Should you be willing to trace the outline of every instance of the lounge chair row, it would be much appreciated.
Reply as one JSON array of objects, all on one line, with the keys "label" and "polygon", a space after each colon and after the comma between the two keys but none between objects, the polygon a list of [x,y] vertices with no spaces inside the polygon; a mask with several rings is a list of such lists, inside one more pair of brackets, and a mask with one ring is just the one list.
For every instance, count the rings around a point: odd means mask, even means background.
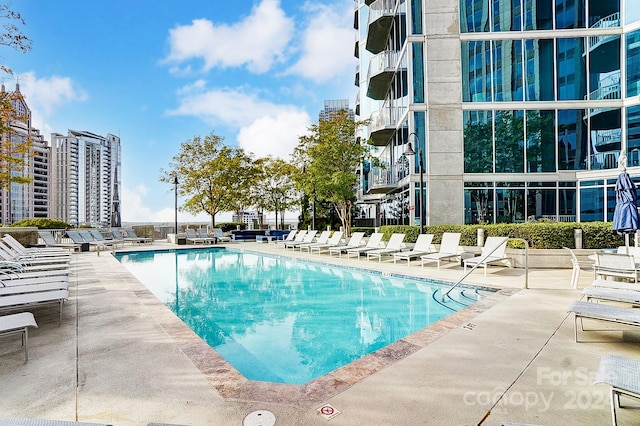
[{"label": "lounge chair row", "polygon": [[[582,291],[582,300],[573,302],[567,311],[574,314],[574,337],[576,342],[580,342],[579,338],[579,331],[588,331],[584,325],[584,319],[593,320],[634,327],[640,327],[640,313],[636,308],[640,303],[640,285],[635,283],[596,279]],[[612,424],[617,425],[617,409],[622,408],[620,398],[622,396],[640,399],[640,360],[634,360],[610,354],[601,356],[598,370],[594,382],[611,385],[611,408]]]},{"label": "lounge chair row", "polygon": [[[271,242],[278,247],[295,250],[295,249],[306,250],[311,253],[317,250],[318,254],[327,252],[332,255],[351,257],[365,257],[369,260],[377,259],[380,263],[385,256],[396,262],[406,260],[408,266],[412,260],[420,259],[423,268],[426,263],[435,262],[439,270],[442,260],[459,260],[461,256],[459,245],[461,233],[444,233],[438,252],[432,249],[433,234],[423,234],[419,235],[413,248],[408,251],[403,251],[405,234],[398,233],[392,235],[385,246],[382,242],[383,233],[373,233],[369,238],[367,243],[363,245],[365,234],[361,232],[354,232],[348,242],[340,244],[343,235],[341,231],[323,231],[316,239],[317,231],[311,231],[299,230],[290,232],[284,240]],[[505,255],[508,238],[504,237],[488,237],[480,255],[472,258],[463,259],[464,268],[470,267],[474,268],[482,266],[486,275],[488,265],[496,263],[504,263],[508,261],[512,267],[511,260]]]},{"label": "lounge chair row", "polygon": [[59,310],[59,324],[62,320],[63,306],[69,295],[68,284],[70,269],[70,253],[64,249],[56,248],[26,248],[10,235],[5,235],[0,240],[0,254],[4,260],[0,264],[0,311],[7,314],[0,316],[0,337],[6,337],[20,333],[26,362],[28,361],[28,329],[38,327],[31,310],[42,305],[57,305]]}]

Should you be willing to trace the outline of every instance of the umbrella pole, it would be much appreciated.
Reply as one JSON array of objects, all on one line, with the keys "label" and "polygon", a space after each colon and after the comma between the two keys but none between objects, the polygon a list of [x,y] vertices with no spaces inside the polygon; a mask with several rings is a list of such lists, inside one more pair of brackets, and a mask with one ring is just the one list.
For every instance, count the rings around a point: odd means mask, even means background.
[{"label": "umbrella pole", "polygon": [[629,252],[629,234],[624,234],[625,236],[625,243],[626,253],[628,256]]}]

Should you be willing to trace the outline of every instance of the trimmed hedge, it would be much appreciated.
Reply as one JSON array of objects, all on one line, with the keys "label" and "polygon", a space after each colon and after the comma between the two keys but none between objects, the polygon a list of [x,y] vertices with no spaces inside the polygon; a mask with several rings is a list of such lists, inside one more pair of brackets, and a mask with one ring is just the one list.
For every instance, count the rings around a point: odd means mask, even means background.
[{"label": "trimmed hedge", "polygon": [[[489,236],[505,236],[511,238],[522,238],[528,242],[530,249],[559,249],[563,247],[575,248],[574,229],[582,229],[582,249],[599,249],[607,247],[616,247],[624,245],[624,237],[613,231],[611,222],[542,222],[476,225],[437,225],[425,227],[425,233],[434,234],[433,243],[440,243],[443,232],[456,232],[461,233],[460,246],[477,246],[477,229],[484,229],[485,238]],[[406,233],[405,242],[414,243],[419,233],[419,226],[397,225],[380,227],[380,232],[384,233],[383,240],[387,241],[392,233]],[[511,241],[508,246],[514,248],[523,248],[524,244],[517,241]]]},{"label": "trimmed hedge", "polygon": [[72,228],[72,226],[63,221],[55,219],[43,218],[32,218],[30,219],[26,219],[20,220],[8,226],[13,227],[36,227],[40,229],[67,229]]}]

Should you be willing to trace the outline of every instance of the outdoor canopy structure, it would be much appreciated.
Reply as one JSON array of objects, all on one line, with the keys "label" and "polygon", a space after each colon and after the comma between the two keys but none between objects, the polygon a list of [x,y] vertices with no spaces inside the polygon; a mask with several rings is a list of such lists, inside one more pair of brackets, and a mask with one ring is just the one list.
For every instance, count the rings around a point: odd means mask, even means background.
[{"label": "outdoor canopy structure", "polygon": [[637,192],[635,184],[632,182],[624,164],[626,163],[626,156],[621,154],[619,162],[621,171],[618,177],[615,187],[616,195],[616,205],[614,211],[613,220],[612,224],[614,229],[618,234],[625,235],[625,243],[628,255],[629,239],[629,234],[634,234],[640,227],[640,220],[637,207]]}]

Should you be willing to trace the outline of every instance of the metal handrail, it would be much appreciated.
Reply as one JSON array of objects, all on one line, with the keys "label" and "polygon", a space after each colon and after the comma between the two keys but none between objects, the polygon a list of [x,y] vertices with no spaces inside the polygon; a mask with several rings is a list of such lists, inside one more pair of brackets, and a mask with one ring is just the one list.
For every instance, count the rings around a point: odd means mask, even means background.
[{"label": "metal handrail", "polygon": [[[525,270],[525,283],[524,288],[528,290],[528,250],[529,246],[527,240],[520,238],[507,238],[507,242],[512,241],[520,241],[524,242],[525,248],[525,264],[524,262]],[[443,302],[445,297],[448,297],[449,293],[456,287],[480,265],[482,261],[479,261],[454,284],[442,295]],[[483,260],[487,258],[497,250],[501,246],[496,246],[492,251],[484,256],[481,260]]]}]

